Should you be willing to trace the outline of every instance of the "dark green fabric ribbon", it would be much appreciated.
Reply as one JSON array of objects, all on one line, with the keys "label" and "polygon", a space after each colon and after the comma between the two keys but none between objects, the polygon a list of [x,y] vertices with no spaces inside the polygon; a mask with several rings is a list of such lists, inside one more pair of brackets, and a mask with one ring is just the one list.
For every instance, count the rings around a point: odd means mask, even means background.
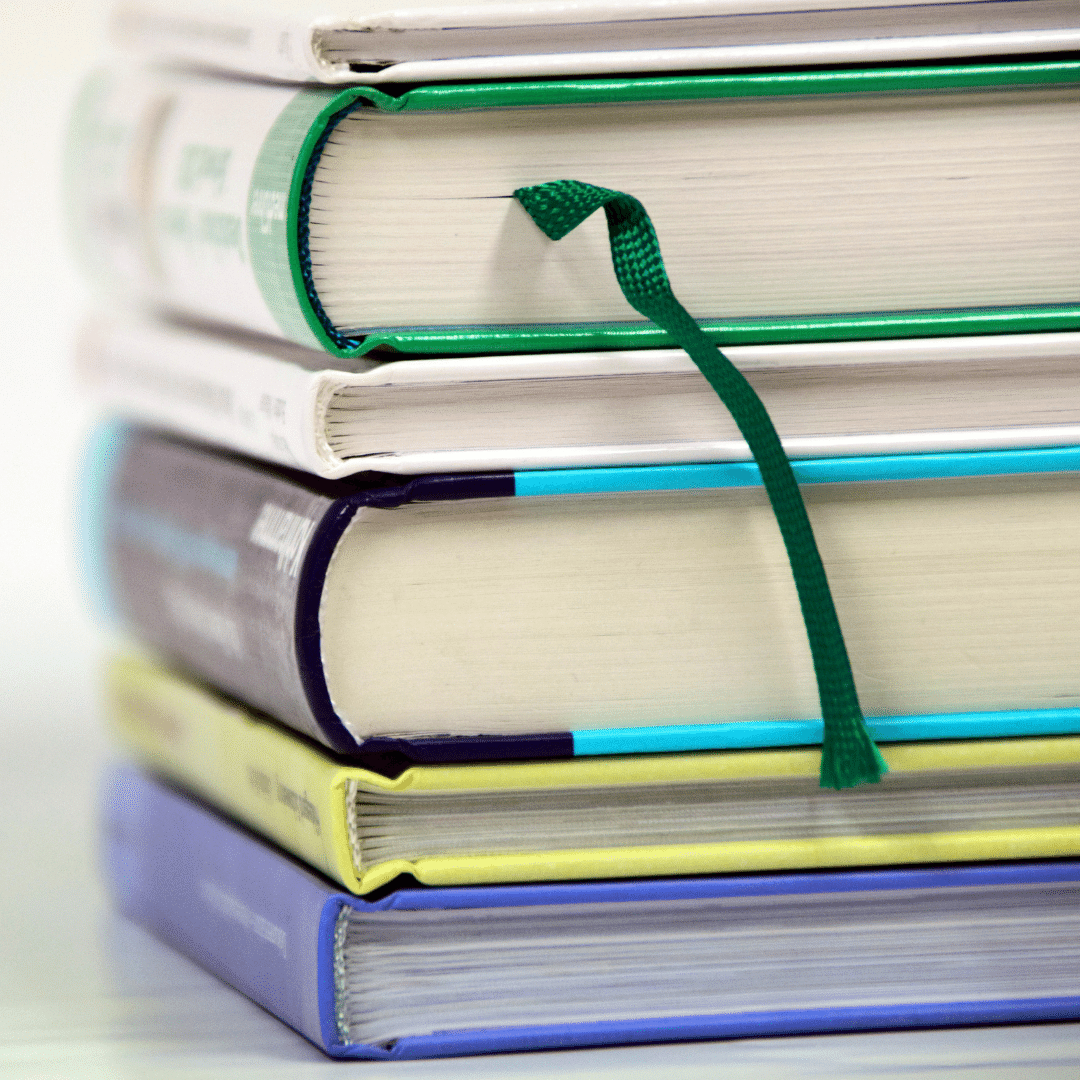
[{"label": "dark green fabric ribbon", "polygon": [[626,300],[640,313],[662,328],[688,353],[732,415],[756,460],[788,553],[812,653],[824,724],[820,786],[839,789],[879,780],[887,768],[866,727],[857,696],[846,648],[822,562],[795,476],[766,409],[744,377],[704,334],[672,292],[653,225],[641,203],[631,195],[576,181],[562,180],[516,190],[514,195],[542,231],[553,240],[559,240],[601,207],[606,213],[614,271]]}]

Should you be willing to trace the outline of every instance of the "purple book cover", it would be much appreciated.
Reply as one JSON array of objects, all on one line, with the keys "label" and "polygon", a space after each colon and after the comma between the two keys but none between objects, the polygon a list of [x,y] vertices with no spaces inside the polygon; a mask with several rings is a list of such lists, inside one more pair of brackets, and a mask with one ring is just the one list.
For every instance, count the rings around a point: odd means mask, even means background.
[{"label": "purple book cover", "polygon": [[334,970],[334,931],[343,905],[364,911],[469,909],[810,894],[860,893],[887,890],[1080,882],[1080,861],[894,870],[868,870],[568,884],[453,888],[402,888],[372,902],[344,894],[294,860],[162,784],[130,768],[115,769],[106,787],[105,816],[105,874],[121,911],[260,1004],[333,1056],[372,1059],[420,1058],[518,1050],[748,1036],[1066,1019],[1080,1016],[1080,997],[928,1002],[854,1008],[820,1008],[673,1017],[650,1017],[586,1023],[458,1030],[401,1038],[389,1047],[342,1043],[337,1030]]},{"label": "purple book cover", "polygon": [[[137,429],[116,426],[103,429],[94,443],[84,483],[84,563],[101,605],[186,671],[374,771],[393,777],[412,764],[573,758],[579,756],[820,745],[822,721],[813,717],[528,733],[354,738],[335,712],[323,673],[319,612],[327,568],[345,529],[361,506],[394,507],[405,503],[484,498],[586,497],[611,492],[749,486],[761,482],[752,462],[424,476],[408,479],[367,474],[344,481],[327,481]],[[801,484],[939,478],[1080,470],[1080,447],[795,461],[793,466]],[[1080,733],[1080,708],[1067,707],[866,718],[878,742],[1006,737]]]},{"label": "purple book cover", "polygon": [[176,664],[313,739],[380,772],[394,775],[413,762],[574,756],[570,733],[419,739],[377,738],[357,741],[336,714],[323,676],[319,613],[325,575],[338,541],[360,507],[514,495],[514,474],[427,476],[406,481],[372,474],[335,482],[214,452],[162,435],[118,425],[99,434],[87,475],[85,564],[104,608]]}]

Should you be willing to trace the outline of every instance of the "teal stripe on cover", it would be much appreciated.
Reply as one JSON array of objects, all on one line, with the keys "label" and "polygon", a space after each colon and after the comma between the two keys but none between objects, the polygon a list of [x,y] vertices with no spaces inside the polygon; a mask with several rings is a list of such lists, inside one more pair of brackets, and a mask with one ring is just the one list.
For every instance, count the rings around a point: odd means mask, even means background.
[{"label": "teal stripe on cover", "polygon": [[[822,740],[822,720],[805,719],[587,730],[572,732],[575,756],[590,756],[731,749],[748,749],[819,745]],[[1080,733],[1080,708],[1044,709],[866,718],[870,734],[876,742],[887,742],[1046,736]]]},{"label": "teal stripe on cover", "polygon": [[75,529],[77,540],[77,560],[90,601],[96,615],[107,622],[117,621],[108,580],[107,554],[102,539],[109,533],[104,521],[116,464],[123,451],[128,435],[128,428],[120,421],[109,421],[99,425],[91,435],[81,463],[79,488],[80,496],[75,511]]},{"label": "teal stripe on cover", "polygon": [[[1044,448],[800,460],[790,462],[799,483],[823,483],[901,480],[1080,471],[1080,446]],[[762,486],[759,470],[753,461],[674,465],[526,471],[515,473],[515,494],[520,497],[616,492],[748,487]]]}]

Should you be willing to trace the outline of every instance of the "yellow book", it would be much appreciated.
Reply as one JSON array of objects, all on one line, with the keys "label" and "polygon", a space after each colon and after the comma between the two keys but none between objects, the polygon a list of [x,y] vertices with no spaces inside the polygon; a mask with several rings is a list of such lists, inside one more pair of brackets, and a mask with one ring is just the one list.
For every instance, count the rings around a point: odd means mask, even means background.
[{"label": "yellow book", "polygon": [[144,764],[203,797],[356,893],[366,893],[405,873],[430,886],[1069,856],[1080,854],[1080,736],[891,744],[881,749],[890,769],[881,784],[839,792],[818,788],[818,748],[647,755],[496,764],[413,766],[391,777],[350,764],[297,735],[144,658],[124,655],[109,665],[106,708],[117,735]]}]

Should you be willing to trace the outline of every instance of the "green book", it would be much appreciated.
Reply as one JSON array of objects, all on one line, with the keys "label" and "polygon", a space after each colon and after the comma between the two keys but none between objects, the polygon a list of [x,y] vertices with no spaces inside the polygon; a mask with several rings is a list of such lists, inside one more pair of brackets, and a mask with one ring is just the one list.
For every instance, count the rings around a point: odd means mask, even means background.
[{"label": "green book", "polygon": [[115,291],[137,293],[166,309],[354,357],[381,346],[418,354],[535,352],[670,346],[669,336],[626,304],[613,275],[602,214],[556,245],[541,233],[512,195],[518,188],[567,177],[631,193],[643,201],[656,227],[675,292],[717,344],[1058,330],[1080,328],[1080,226],[1075,177],[1080,174],[1080,61],[805,72],[527,81],[415,87],[295,87],[160,73],[98,73],[87,82],[73,117],[69,146],[69,207],[78,249],[93,276]]}]

